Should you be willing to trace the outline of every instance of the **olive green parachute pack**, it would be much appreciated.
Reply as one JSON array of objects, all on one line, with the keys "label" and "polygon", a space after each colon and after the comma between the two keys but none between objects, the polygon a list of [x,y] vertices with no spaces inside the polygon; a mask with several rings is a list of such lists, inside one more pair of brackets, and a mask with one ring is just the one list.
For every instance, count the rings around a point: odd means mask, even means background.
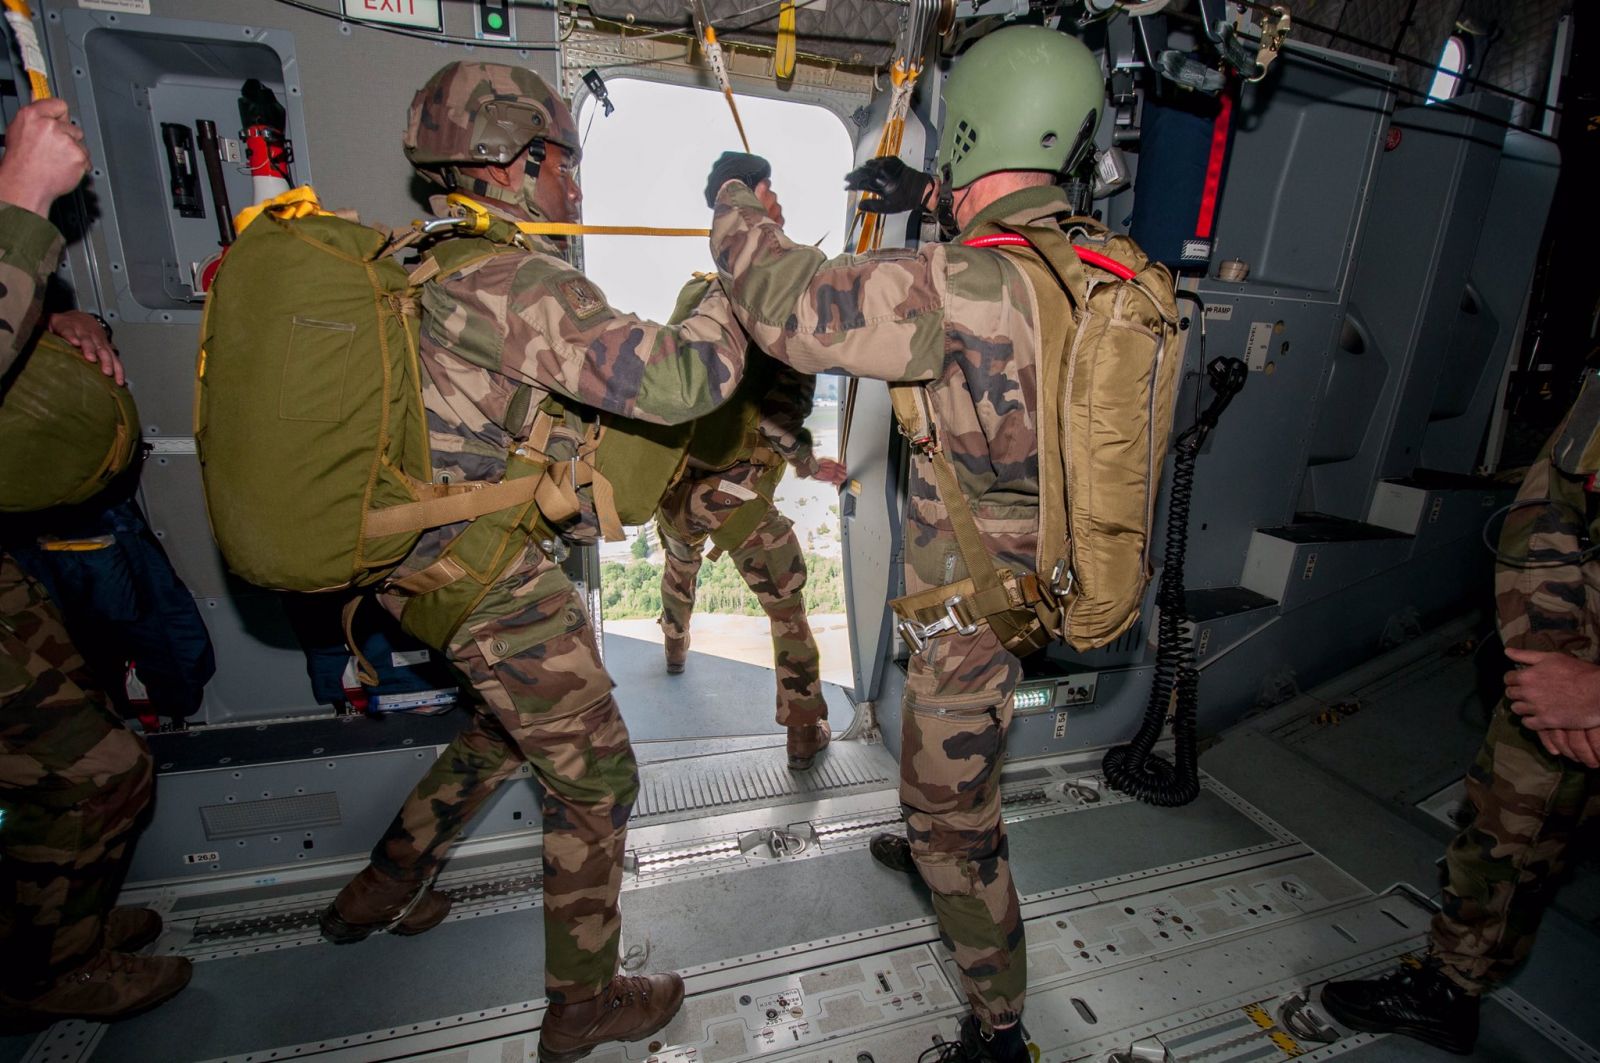
[{"label": "olive green parachute pack", "polygon": [[[723,471],[743,462],[765,466],[766,472],[751,486],[756,494],[725,517],[709,537],[714,545],[711,559],[738,548],[754,532],[774,503],[772,498],[787,468],[783,459],[768,443],[760,431],[761,405],[775,381],[772,359],[753,346],[747,350],[745,373],[733,395],[715,410],[684,427],[693,429],[686,441],[686,460],[692,460],[699,470]],[[692,313],[716,281],[716,275],[697,273],[680,292],[668,324],[679,324]],[[670,525],[665,506],[655,515],[659,524]]]},{"label": "olive green parachute pack", "polygon": [[[583,507],[578,493],[592,491],[596,515],[608,536],[620,539],[622,523],[644,523],[682,463],[689,429],[666,431],[547,399],[530,412],[531,387],[509,421],[530,422],[512,443],[502,481],[434,484],[418,353],[419,325],[427,280],[468,270],[496,255],[517,252],[515,227],[500,221],[478,236],[425,240],[418,228],[397,235],[321,209],[310,189],[296,189],[249,220],[223,261],[208,297],[197,364],[195,434],[212,531],[229,568],[254,584],[289,591],[326,591],[383,584],[429,528],[470,521],[435,565],[387,585],[402,592],[450,604],[401,618],[405,627],[434,646],[442,645],[483,590],[512,562],[530,538],[554,540]],[[566,433],[579,461],[558,463],[545,452],[553,437]],[[396,260],[398,250],[423,245],[422,265],[409,271]],[[458,593],[434,594],[459,581]]]},{"label": "olive green parachute pack", "polygon": [[87,501],[130,465],[140,445],[141,428],[137,409],[130,392],[85,359],[80,351],[50,333],[42,333],[0,387],[0,512],[26,512]]},{"label": "olive green parachute pack", "polygon": [[[1087,218],[1073,217],[1054,226],[980,226],[974,237],[1003,234],[1022,237],[1028,244],[1001,248],[1022,271],[1036,294],[1042,342],[1036,379],[1040,519],[1036,570],[1022,573],[998,566],[987,550],[940,439],[923,386],[895,385],[890,393],[897,420],[912,445],[931,459],[938,496],[946,506],[968,576],[958,582],[894,600],[903,638],[916,649],[931,637],[987,623],[1008,648],[1022,656],[1056,639],[1082,650],[1105,646],[1136,621],[1153,571],[1150,559],[1151,524],[1169,437],[1181,365],[1174,282],[1166,267],[1150,262],[1134,242]],[[1081,260],[1074,244],[1110,260],[1132,279]]]}]

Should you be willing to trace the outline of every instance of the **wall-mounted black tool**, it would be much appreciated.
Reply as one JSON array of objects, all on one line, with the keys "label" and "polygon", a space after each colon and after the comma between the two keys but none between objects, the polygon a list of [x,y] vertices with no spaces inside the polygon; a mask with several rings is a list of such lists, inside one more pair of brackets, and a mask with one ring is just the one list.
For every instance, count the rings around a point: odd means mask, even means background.
[{"label": "wall-mounted black tool", "polygon": [[219,231],[219,244],[224,247],[231,245],[236,236],[233,224],[231,206],[226,186],[220,144],[215,123],[204,119],[196,121],[199,150],[204,161]]},{"label": "wall-mounted black tool", "polygon": [[184,217],[197,218],[206,216],[199,188],[199,176],[196,164],[193,136],[188,125],[175,123],[162,123],[162,134],[169,170],[172,208]]}]

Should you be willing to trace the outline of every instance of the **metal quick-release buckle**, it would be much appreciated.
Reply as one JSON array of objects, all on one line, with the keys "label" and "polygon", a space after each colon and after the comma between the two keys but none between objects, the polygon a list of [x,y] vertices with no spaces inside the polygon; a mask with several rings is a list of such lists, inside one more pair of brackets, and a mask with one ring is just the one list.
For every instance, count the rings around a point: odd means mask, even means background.
[{"label": "metal quick-release buckle", "polygon": [[965,635],[972,635],[978,631],[977,623],[964,623],[955,611],[964,599],[957,594],[944,602],[945,616],[925,625],[921,625],[910,619],[903,619],[897,626],[902,638],[912,648],[914,653],[921,653],[930,638],[950,632]]}]

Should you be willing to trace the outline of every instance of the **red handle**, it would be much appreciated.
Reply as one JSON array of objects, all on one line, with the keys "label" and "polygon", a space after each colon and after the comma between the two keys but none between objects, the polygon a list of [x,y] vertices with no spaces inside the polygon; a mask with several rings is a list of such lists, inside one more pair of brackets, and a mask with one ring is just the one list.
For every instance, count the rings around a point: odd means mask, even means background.
[{"label": "red handle", "polygon": [[[1081,260],[1087,264],[1107,271],[1123,280],[1132,280],[1137,276],[1134,271],[1113,259],[1097,252],[1074,245],[1073,249]],[[1022,235],[1004,233],[970,238],[962,242],[966,246],[980,248],[989,248],[1011,246],[1032,246]]]}]

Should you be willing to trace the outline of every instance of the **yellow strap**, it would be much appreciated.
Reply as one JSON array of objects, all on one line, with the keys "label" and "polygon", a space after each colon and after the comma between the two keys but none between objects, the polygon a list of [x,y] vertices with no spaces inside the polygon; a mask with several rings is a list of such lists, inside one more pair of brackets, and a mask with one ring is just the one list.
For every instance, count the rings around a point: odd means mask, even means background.
[{"label": "yellow strap", "polygon": [[48,79],[48,73],[32,20],[33,13],[27,0],[3,0],[6,19],[14,33],[28,78],[32,100],[37,101],[52,98],[53,94]]},{"label": "yellow strap", "polygon": [[784,80],[792,78],[796,63],[796,7],[792,0],[783,0],[779,9],[779,17],[774,64],[775,77]]},{"label": "yellow strap", "polygon": [[557,236],[592,235],[682,237],[708,237],[711,230],[700,228],[673,228],[642,226],[608,225],[590,225],[575,223],[533,222],[520,222],[515,225],[519,231],[532,235]]},{"label": "yellow strap", "polygon": [[248,225],[263,213],[268,212],[281,219],[290,220],[316,215],[328,216],[335,213],[323,209],[313,186],[303,185],[291,189],[277,196],[242,209],[235,217],[235,228],[237,233],[242,233]]}]

